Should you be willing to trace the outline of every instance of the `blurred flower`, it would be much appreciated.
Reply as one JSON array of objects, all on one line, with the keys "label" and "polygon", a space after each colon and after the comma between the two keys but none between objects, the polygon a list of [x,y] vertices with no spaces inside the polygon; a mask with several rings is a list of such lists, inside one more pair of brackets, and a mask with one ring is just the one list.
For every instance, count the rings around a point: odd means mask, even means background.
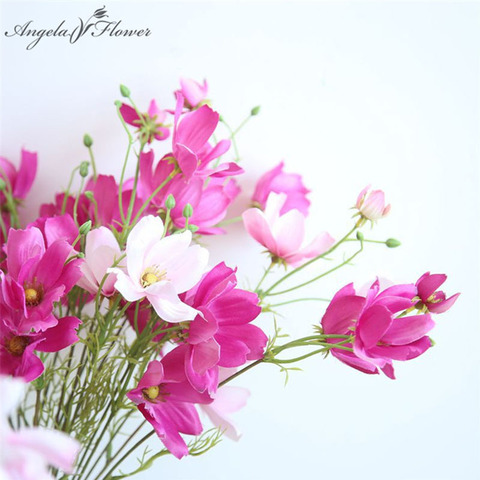
[{"label": "blurred flower", "polygon": [[356,207],[363,218],[374,222],[386,216],[389,212],[391,208],[391,205],[385,205],[385,193],[381,190],[374,190],[370,191],[370,185],[362,190],[357,198]]},{"label": "blurred flower", "polygon": [[286,200],[280,212],[282,215],[290,210],[295,209],[301,212],[304,216],[308,216],[308,209],[311,202],[305,197],[310,191],[304,186],[302,178],[299,174],[292,174],[283,172],[284,162],[282,161],[279,165],[265,173],[257,182],[252,199],[254,203],[259,205],[261,209],[265,209],[267,198],[271,192],[278,193],[283,193],[287,195]]},{"label": "blurred flower", "polygon": [[175,92],[178,97],[179,92],[186,99],[185,106],[190,109],[193,109],[199,106],[203,102],[205,102],[208,94],[208,87],[207,82],[205,79],[202,85],[195,81],[191,79],[180,78],[181,89]]},{"label": "blurred flower", "polygon": [[7,417],[13,414],[17,406],[25,394],[25,383],[19,380],[0,376],[0,389],[3,393],[1,405],[0,426],[0,463],[0,479],[5,480],[45,480],[54,478],[49,471],[49,466],[59,469],[68,474],[73,473],[74,463],[80,449],[80,443],[62,432],[39,427],[23,428],[14,432],[8,424]]},{"label": "blurred flower", "polygon": [[418,291],[418,295],[422,303],[416,307],[421,307],[425,306],[430,313],[441,313],[445,312],[450,308],[451,308],[456,301],[460,293],[455,294],[447,299],[446,294],[442,291],[437,291],[437,289],[446,281],[447,277],[445,274],[431,274],[427,272],[420,277],[416,284]]},{"label": "blurred flower", "polygon": [[[410,360],[422,354],[432,345],[427,333],[435,326],[429,314],[413,315],[407,316],[403,315],[412,307],[417,291],[414,285],[394,285],[379,293],[379,283],[377,279],[371,286],[365,296],[358,295],[351,283],[338,291],[330,303],[321,322],[325,335],[351,335],[351,341],[341,343],[342,348],[332,348],[331,353],[344,363],[365,373],[376,374],[380,368],[389,378],[394,378],[393,360]],[[332,338],[328,341],[333,344],[341,342],[341,340]],[[396,315],[403,310],[404,314]],[[350,351],[343,348],[352,348]]]},{"label": "blurred flower", "polygon": [[150,103],[147,113],[139,115],[135,109],[128,105],[122,104],[120,108],[120,113],[127,124],[137,127],[137,131],[141,139],[146,143],[151,143],[155,139],[160,141],[169,138],[170,132],[167,126],[165,126],[165,121],[167,117],[167,112],[159,109],[154,99]]},{"label": "blurred flower", "polygon": [[313,258],[327,251],[334,244],[334,239],[326,232],[320,234],[309,244],[302,247],[305,234],[305,218],[302,213],[295,209],[281,215],[281,211],[287,199],[287,194],[270,193],[264,212],[257,208],[252,208],[245,211],[242,216],[246,230],[256,241],[265,246],[275,259],[281,259],[287,264],[294,266],[300,265],[309,259]]},{"label": "blurred flower", "polygon": [[192,234],[188,231],[163,238],[164,228],[163,223],[159,217],[148,216],[141,219],[129,234],[126,247],[126,272],[120,268],[110,268],[107,272],[117,274],[115,287],[124,297],[128,301],[136,301],[146,297],[160,317],[167,322],[179,322],[192,319],[196,316],[197,311],[180,300],[178,294],[186,291],[195,285],[200,279],[206,267],[208,260],[208,251],[198,245],[190,246]]},{"label": "blurred flower", "polygon": [[[15,199],[23,200],[30,190],[36,175],[37,167],[37,153],[22,149],[21,154],[21,163],[18,172],[11,162],[0,156],[0,179],[5,180],[7,191],[9,191]],[[3,192],[0,192],[0,204],[6,200]]]}]

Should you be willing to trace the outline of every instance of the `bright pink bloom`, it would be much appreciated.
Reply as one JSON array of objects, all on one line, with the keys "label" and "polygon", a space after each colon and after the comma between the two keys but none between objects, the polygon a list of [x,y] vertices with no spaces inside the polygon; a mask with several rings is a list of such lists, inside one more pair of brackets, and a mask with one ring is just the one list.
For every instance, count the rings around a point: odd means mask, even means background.
[{"label": "bright pink bloom", "polygon": [[18,311],[18,315],[25,317],[25,324],[37,332],[43,330],[49,325],[48,320],[51,316],[54,302],[59,301],[75,284],[81,275],[80,268],[82,260],[78,259],[67,261],[71,255],[72,251],[71,245],[65,240],[57,240],[47,247],[41,231],[35,227],[31,227],[25,230],[18,230],[10,229],[8,240],[5,250],[7,255],[6,263],[9,274],[0,276],[1,288],[1,294],[4,304],[14,311]]},{"label": "bright pink bloom", "polygon": [[102,294],[107,297],[113,296],[115,290],[114,285],[116,281],[116,275],[112,273],[107,274],[107,270],[112,267],[122,254],[117,241],[111,230],[105,227],[101,227],[91,230],[86,236],[85,253],[85,260],[81,267],[82,275],[77,284],[92,294],[96,294],[101,283],[105,275],[107,275],[102,287]]},{"label": "bright pink bloom", "polygon": [[356,207],[361,215],[365,218],[374,222],[386,216],[389,212],[391,208],[391,205],[385,205],[385,193],[381,190],[374,190],[370,191],[370,185],[362,190],[357,198]]},{"label": "bright pink bloom", "polygon": [[[4,180],[7,186],[7,190],[11,192],[13,197],[20,200],[24,199],[31,188],[36,175],[37,167],[37,153],[22,149],[21,154],[21,162],[20,167],[17,171],[13,164],[3,157],[0,157],[0,178]],[[4,194],[0,191],[0,203],[3,203],[5,199]]]},{"label": "bright pink bloom", "polygon": [[252,201],[260,206],[261,210],[265,208],[267,199],[271,192],[278,193],[283,193],[287,195],[286,200],[280,212],[281,215],[293,209],[300,211],[304,216],[307,216],[310,203],[306,196],[310,191],[304,186],[302,178],[299,174],[292,174],[283,172],[284,162],[282,161],[279,165],[265,173],[257,182],[254,193],[252,197]]},{"label": "bright pink bloom", "polygon": [[220,263],[204,276],[200,283],[184,296],[184,301],[200,312],[183,333],[182,337],[189,346],[185,349],[185,366],[187,378],[196,389],[202,392],[208,389],[209,393],[215,392],[218,382],[218,373],[216,367],[238,367],[249,361],[262,358],[267,341],[267,337],[262,330],[250,323],[261,313],[258,297],[255,293],[236,288],[237,282],[235,272],[224,264]]},{"label": "bright pink bloom", "polygon": [[139,115],[135,109],[128,105],[124,104],[120,107],[120,113],[127,124],[137,127],[139,135],[147,142],[150,143],[155,139],[160,141],[168,138],[170,133],[168,128],[165,124],[167,115],[166,111],[159,109],[154,99],[150,103],[147,113]]},{"label": "bright pink bloom", "polygon": [[[227,437],[233,440],[238,441],[241,435],[236,426],[230,418],[229,415],[239,410],[245,406],[250,395],[249,390],[241,387],[224,385],[216,393],[214,400],[211,404],[200,405],[200,407],[205,413],[216,427],[220,428]],[[219,382],[223,381],[236,372],[236,369],[226,368],[219,368]]]},{"label": "bright pink bloom", "polygon": [[196,315],[197,311],[180,300],[178,295],[192,288],[200,279],[206,267],[208,260],[208,251],[198,245],[190,246],[192,234],[188,231],[163,238],[164,226],[160,217],[148,216],[141,219],[128,236],[126,248],[126,271],[120,268],[112,268],[107,271],[117,275],[115,287],[127,301],[136,301],[146,297],[163,320],[170,322],[179,322],[193,319]]},{"label": "bright pink bloom", "polygon": [[71,246],[77,238],[79,234],[79,231],[72,217],[68,214],[51,217],[39,217],[32,223],[28,225],[28,228],[35,227],[39,229],[42,233],[47,247],[51,245],[58,240],[66,240]]},{"label": "bright pink bloom", "polygon": [[442,291],[437,291],[438,288],[446,281],[447,277],[445,274],[430,274],[430,272],[425,272],[416,283],[418,291],[418,295],[423,305],[425,305],[429,312],[434,313],[441,313],[445,312],[450,308],[451,308],[456,301],[460,293],[455,294],[447,299],[446,294]]},{"label": "bright pink bloom", "polygon": [[152,361],[137,387],[127,393],[127,397],[135,403],[142,414],[151,423],[160,439],[165,446],[175,457],[180,458],[188,454],[188,448],[180,433],[192,435],[201,434],[202,426],[194,405],[196,403],[211,403],[211,399],[208,395],[199,393],[191,387],[185,376],[183,364],[183,356],[175,349],[164,357],[161,361]]},{"label": "bright pink bloom", "polygon": [[208,85],[206,80],[204,80],[203,85],[191,79],[180,78],[181,89],[176,91],[176,95],[181,94],[185,98],[186,102],[186,107],[190,109],[195,109],[198,105],[206,100],[208,93]]},{"label": "bright pink bloom", "polygon": [[[335,295],[327,309],[321,323],[325,334],[336,335],[352,335],[352,341],[342,345],[353,349],[353,352],[332,347],[331,353],[344,363],[365,373],[374,374],[380,369],[390,378],[394,379],[393,360],[410,360],[424,353],[432,345],[427,333],[435,326],[429,314],[406,316],[397,315],[413,306],[416,290],[415,285],[396,285],[379,292],[379,284],[377,279],[371,286],[365,297],[357,294],[352,284],[345,286]],[[340,343],[339,339],[330,339],[330,343]]]},{"label": "bright pink bloom", "polygon": [[14,312],[0,302],[0,373],[22,378],[29,383],[40,376],[45,368],[42,362],[33,351],[50,352],[57,352],[79,340],[76,330],[81,322],[77,317],[65,317],[57,320],[53,315],[49,315],[42,323],[43,331],[30,329],[31,322],[18,312]]},{"label": "bright pink bloom", "polygon": [[271,193],[268,198],[264,212],[257,208],[252,208],[245,211],[242,216],[246,230],[257,242],[266,247],[274,257],[282,259],[289,265],[296,266],[327,251],[334,244],[334,239],[326,232],[320,234],[307,246],[302,247],[305,233],[305,218],[302,213],[297,210],[291,210],[281,216],[281,212],[288,195]]},{"label": "bright pink bloom", "polygon": [[0,388],[3,393],[1,405],[0,426],[0,440],[1,450],[0,477],[4,480],[45,480],[54,478],[49,471],[49,465],[69,474],[73,472],[74,463],[80,449],[79,442],[70,437],[65,433],[40,427],[23,428],[16,431],[11,430],[7,420],[8,416],[14,414],[15,409],[25,394],[25,385],[22,381],[5,377],[0,377]]}]

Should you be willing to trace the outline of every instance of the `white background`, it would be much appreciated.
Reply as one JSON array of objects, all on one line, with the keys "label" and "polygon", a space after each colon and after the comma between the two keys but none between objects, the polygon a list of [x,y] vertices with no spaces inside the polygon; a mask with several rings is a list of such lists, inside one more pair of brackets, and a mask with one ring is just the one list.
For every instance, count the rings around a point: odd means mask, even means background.
[{"label": "white background", "polygon": [[[479,5],[474,3],[181,3],[108,2],[110,19],[122,19],[125,27],[150,27],[152,36],[140,39],[84,38],[72,46],[61,38],[45,38],[31,51],[25,51],[26,38],[5,38],[2,33],[31,18],[38,27],[53,28],[63,19],[73,26],[77,17],[87,18],[103,2],[2,2],[1,153],[16,163],[22,146],[39,152],[40,170],[28,201],[27,218],[35,218],[38,204],[66,185],[71,169],[87,156],[81,140],[86,131],[94,137],[97,160],[103,173],[119,173],[126,141],[112,105],[121,82],[129,86],[138,104],[144,106],[154,96],[162,106],[171,106],[180,75],[209,81],[213,104],[231,124],[238,124],[254,105],[262,104],[262,111],[238,137],[246,173],[242,182],[245,193],[230,214],[238,214],[245,205],[257,176],[285,158],[288,170],[302,173],[311,192],[310,236],[325,229],[338,238],[350,228],[351,207],[359,190],[368,183],[385,190],[392,205],[391,215],[366,236],[379,239],[397,237],[404,245],[394,251],[375,244],[356,263],[299,295],[329,296],[351,280],[361,285],[378,275],[400,282],[412,282],[427,270],[448,273],[447,293],[463,292],[454,309],[440,317],[432,336],[438,344],[421,358],[396,367],[398,380],[364,375],[330,359],[304,362],[304,372],[294,372],[285,389],[282,376],[274,366],[260,366],[235,382],[252,390],[248,406],[235,417],[244,434],[239,444],[226,440],[202,458],[164,459],[140,478],[215,480],[315,478],[391,480],[463,480],[479,478],[478,260],[479,56]],[[242,284],[256,283],[267,260],[259,255],[261,250],[236,224],[228,236],[211,240],[212,263],[225,258],[229,265],[238,265]],[[305,303],[283,309],[282,327],[294,335],[310,334],[310,325],[320,320],[325,304]],[[258,323],[271,326],[271,316],[265,315]]]}]

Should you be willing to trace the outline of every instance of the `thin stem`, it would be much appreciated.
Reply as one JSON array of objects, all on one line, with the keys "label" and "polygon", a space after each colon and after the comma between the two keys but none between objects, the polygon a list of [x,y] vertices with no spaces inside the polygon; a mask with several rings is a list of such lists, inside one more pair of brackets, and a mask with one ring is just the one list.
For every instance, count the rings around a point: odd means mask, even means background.
[{"label": "thin stem", "polygon": [[282,306],[293,303],[307,301],[313,301],[330,302],[330,299],[320,298],[315,298],[311,297],[313,298],[300,298],[275,304],[270,304],[265,306],[266,309]]},{"label": "thin stem", "polygon": [[263,275],[259,281],[254,291],[258,293],[261,285],[266,278],[269,273],[273,267],[274,264],[273,259],[270,264],[265,270]]},{"label": "thin stem", "polygon": [[249,365],[240,370],[221,382],[220,382],[218,386],[221,387],[235,378],[256,366],[265,361],[263,357],[262,359],[257,360]]},{"label": "thin stem", "polygon": [[96,180],[97,178],[97,174],[96,165],[92,149],[91,145],[90,147],[89,145],[88,150],[92,167],[93,171],[93,179]]}]

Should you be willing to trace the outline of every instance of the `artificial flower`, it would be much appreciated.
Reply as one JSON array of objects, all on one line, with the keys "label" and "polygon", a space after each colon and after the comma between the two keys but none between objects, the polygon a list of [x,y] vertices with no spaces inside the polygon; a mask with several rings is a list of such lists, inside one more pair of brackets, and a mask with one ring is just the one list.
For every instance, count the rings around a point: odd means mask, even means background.
[{"label": "artificial flower", "polygon": [[437,291],[438,288],[446,281],[447,277],[445,274],[431,274],[427,272],[420,277],[416,284],[418,291],[418,295],[422,304],[417,306],[425,306],[429,312],[438,314],[443,313],[450,309],[456,301],[460,293],[455,294],[448,298],[446,298],[446,294],[442,291]]}]

